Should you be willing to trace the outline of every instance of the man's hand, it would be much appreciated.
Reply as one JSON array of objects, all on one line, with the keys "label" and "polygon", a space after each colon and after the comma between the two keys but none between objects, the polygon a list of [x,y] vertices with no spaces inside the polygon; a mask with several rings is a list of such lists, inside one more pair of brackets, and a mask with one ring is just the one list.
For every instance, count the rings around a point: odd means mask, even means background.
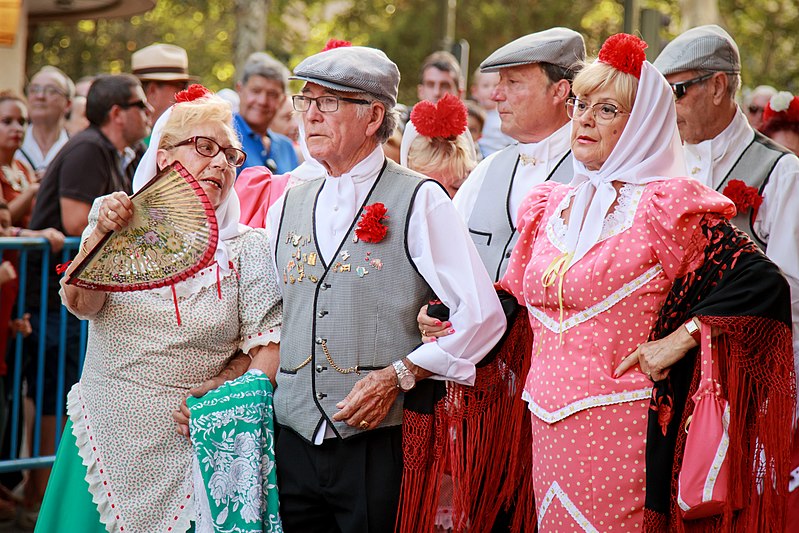
[{"label": "man's hand", "polygon": [[[250,363],[250,359],[248,355],[240,352],[233,357],[222,371],[216,376],[189,390],[189,393],[195,397],[200,397],[217,388],[227,381],[235,379],[246,372]],[[177,432],[189,439],[189,424],[190,412],[185,399],[184,399],[176,410],[172,413],[173,418],[177,424]]]},{"label": "man's hand", "polygon": [[378,426],[383,420],[396,399],[399,391],[397,384],[397,376],[393,367],[389,366],[383,369],[369,373],[365,378],[357,382],[349,394],[335,406],[341,410],[332,417],[334,421],[344,421],[347,425],[363,429],[372,429]]}]

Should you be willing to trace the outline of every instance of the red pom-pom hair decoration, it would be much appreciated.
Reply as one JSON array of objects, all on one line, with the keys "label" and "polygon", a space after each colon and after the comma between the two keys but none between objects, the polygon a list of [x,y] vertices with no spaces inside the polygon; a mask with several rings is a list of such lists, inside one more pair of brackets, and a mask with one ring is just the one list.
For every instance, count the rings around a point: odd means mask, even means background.
[{"label": "red pom-pom hair decoration", "polygon": [[340,40],[331,38],[328,41],[322,51],[323,52],[336,48],[343,47],[351,47],[352,43],[348,41],[344,40]]},{"label": "red pom-pom hair decoration", "polygon": [[607,39],[600,50],[598,56],[599,61],[612,66],[618,70],[627,74],[631,74],[640,79],[643,62],[646,60],[645,50],[648,46],[645,41],[635,36],[623,33],[619,33],[612,36]]},{"label": "red pom-pom hair decoration", "polygon": [[200,84],[192,84],[186,89],[175,94],[175,103],[189,102],[206,96],[212,94],[211,91]]},{"label": "red pom-pom hair decoration", "polygon": [[448,93],[435,104],[428,101],[422,101],[415,105],[410,115],[410,119],[420,135],[431,138],[439,137],[449,139],[454,138],[465,132],[468,123],[467,118],[468,112],[464,103],[457,97]]}]

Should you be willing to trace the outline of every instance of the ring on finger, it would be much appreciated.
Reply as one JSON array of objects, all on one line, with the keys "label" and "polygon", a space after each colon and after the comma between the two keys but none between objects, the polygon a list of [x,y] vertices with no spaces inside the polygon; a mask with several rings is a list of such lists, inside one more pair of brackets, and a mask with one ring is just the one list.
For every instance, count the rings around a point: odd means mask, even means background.
[{"label": "ring on finger", "polygon": [[362,420],[359,425],[359,428],[362,430],[366,430],[370,427],[370,423],[368,421],[364,420]]},{"label": "ring on finger", "polygon": [[422,336],[426,337],[427,336],[428,336],[426,331],[427,330],[423,328],[422,331]]}]

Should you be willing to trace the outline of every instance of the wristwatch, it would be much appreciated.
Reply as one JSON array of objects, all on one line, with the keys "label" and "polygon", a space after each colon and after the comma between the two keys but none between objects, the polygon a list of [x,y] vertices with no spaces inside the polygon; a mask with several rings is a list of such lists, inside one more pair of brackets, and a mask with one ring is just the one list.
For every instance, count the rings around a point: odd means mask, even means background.
[{"label": "wristwatch", "polygon": [[397,385],[403,392],[407,392],[414,388],[416,381],[415,377],[406,366],[402,360],[399,360],[392,363],[397,376]]},{"label": "wristwatch", "polygon": [[700,329],[696,324],[693,318],[692,318],[685,322],[684,326],[693,339],[698,343],[696,344],[701,344],[701,333]]}]

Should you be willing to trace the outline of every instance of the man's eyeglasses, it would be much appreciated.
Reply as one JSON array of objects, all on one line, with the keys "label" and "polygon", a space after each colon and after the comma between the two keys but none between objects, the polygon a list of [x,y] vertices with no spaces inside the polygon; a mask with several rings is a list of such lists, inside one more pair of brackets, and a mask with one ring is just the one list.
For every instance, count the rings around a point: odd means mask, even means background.
[{"label": "man's eyeglasses", "polygon": [[316,102],[318,110],[323,113],[328,113],[337,111],[339,106],[339,101],[343,101],[361,105],[367,105],[371,103],[369,100],[335,96],[322,96],[315,98],[299,95],[293,95],[292,100],[294,109],[299,112],[306,112],[310,107],[312,102]]},{"label": "man's eyeglasses", "polygon": [[687,88],[695,84],[701,83],[710,78],[714,76],[715,73],[709,73],[698,77],[683,81],[674,83],[670,83],[670,85],[674,94],[675,100],[678,100],[684,96],[685,96]]},{"label": "man's eyeglasses", "polygon": [[138,101],[128,102],[117,104],[120,108],[124,109],[128,109],[132,107],[136,107],[142,110],[146,111],[151,110],[151,108],[148,103],[141,100],[136,100]]},{"label": "man's eyeglasses", "polygon": [[599,124],[606,124],[612,122],[618,114],[627,114],[629,112],[621,111],[613,104],[604,102],[600,102],[590,105],[574,97],[567,99],[566,106],[567,114],[570,119],[580,118],[590,109],[594,119]]},{"label": "man's eyeglasses", "polygon": [[49,98],[51,98],[57,95],[63,96],[67,97],[67,93],[63,90],[53,85],[29,85],[26,89],[26,96],[33,96],[41,94]]},{"label": "man's eyeglasses", "polygon": [[223,153],[228,164],[233,167],[241,167],[244,163],[246,159],[246,153],[240,149],[232,147],[223,147],[211,138],[200,136],[195,136],[180,142],[174,145],[176,147],[185,145],[194,144],[196,152],[203,156],[211,158],[215,157],[220,151]]}]

